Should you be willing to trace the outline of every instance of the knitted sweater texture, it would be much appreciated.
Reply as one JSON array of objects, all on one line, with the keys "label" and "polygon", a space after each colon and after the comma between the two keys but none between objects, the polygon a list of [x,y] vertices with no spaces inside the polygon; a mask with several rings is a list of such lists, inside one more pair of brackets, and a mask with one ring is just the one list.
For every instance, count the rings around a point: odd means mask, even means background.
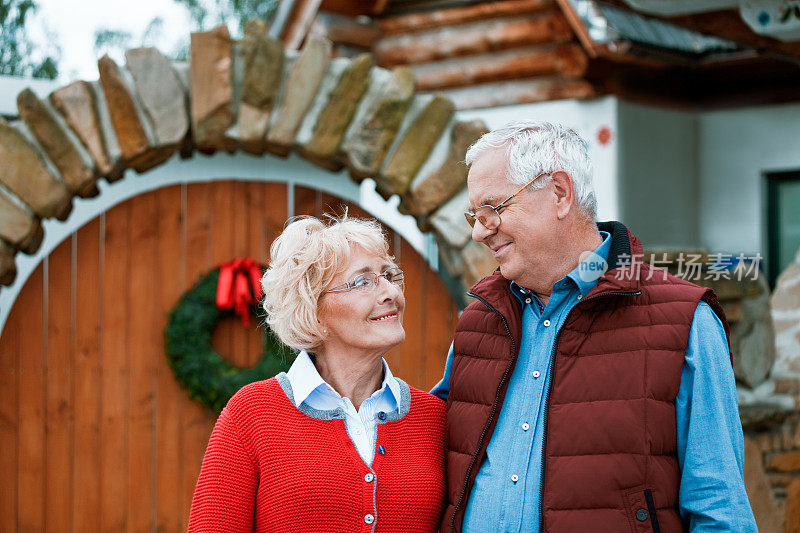
[{"label": "knitted sweater texture", "polygon": [[220,415],[209,441],[192,503],[189,525],[189,533],[214,532],[418,532],[437,531],[444,506],[445,490],[445,403],[429,394],[409,387],[410,405],[407,412],[378,422],[375,459],[371,465],[365,464],[346,432],[344,421],[336,411],[301,412],[287,396],[278,380],[272,378],[245,386],[234,396]]}]

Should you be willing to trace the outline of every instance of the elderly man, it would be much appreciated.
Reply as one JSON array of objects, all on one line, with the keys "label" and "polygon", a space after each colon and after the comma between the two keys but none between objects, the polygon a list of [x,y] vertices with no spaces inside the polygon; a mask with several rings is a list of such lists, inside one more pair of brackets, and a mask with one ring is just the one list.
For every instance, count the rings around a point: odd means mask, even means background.
[{"label": "elderly man", "polygon": [[714,293],[641,263],[642,246],[636,237],[618,222],[596,223],[596,204],[586,143],[570,129],[549,123],[516,122],[482,136],[467,152],[470,211],[466,212],[474,240],[489,247],[501,268],[471,288],[472,302],[461,315],[442,380],[432,392],[448,400],[448,504],[441,531],[591,533],[710,531],[757,531],[743,483],[743,442],[724,316]]}]

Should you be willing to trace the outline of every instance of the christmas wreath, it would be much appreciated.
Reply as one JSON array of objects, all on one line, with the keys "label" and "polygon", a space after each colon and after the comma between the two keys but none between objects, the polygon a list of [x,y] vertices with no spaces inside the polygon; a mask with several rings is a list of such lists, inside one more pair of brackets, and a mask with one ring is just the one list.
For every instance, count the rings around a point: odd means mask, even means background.
[{"label": "christmas wreath", "polygon": [[262,356],[256,366],[240,369],[225,359],[211,347],[211,339],[215,326],[223,319],[234,314],[240,315],[244,326],[248,326],[251,314],[258,316],[256,305],[261,295],[260,280],[262,268],[251,259],[247,258],[228,262],[204,275],[191,290],[185,293],[170,313],[168,323],[164,331],[166,356],[178,380],[188,389],[189,396],[219,413],[232,395],[248,383],[269,378],[288,368],[290,350],[280,343],[271,332],[265,331]]}]

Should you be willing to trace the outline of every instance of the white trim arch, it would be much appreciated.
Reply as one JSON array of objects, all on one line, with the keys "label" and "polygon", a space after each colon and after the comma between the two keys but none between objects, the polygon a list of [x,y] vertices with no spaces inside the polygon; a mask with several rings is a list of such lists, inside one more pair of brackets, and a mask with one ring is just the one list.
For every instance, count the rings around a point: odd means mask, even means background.
[{"label": "white trim arch", "polygon": [[438,249],[432,236],[420,232],[413,217],[400,214],[397,209],[398,199],[394,197],[386,201],[374,191],[374,181],[366,180],[360,185],[351,180],[345,170],[335,173],[316,166],[293,153],[286,159],[266,155],[261,157],[240,153],[232,155],[225,152],[219,152],[211,156],[195,154],[189,159],[183,160],[175,156],[168,162],[138,176],[133,170],[127,170],[124,179],[111,184],[102,180],[97,183],[101,194],[91,199],[73,198],[73,212],[64,223],[53,219],[43,220],[44,239],[36,254],[29,256],[21,253],[16,256],[17,275],[13,284],[0,290],[0,335],[2,333],[8,316],[20,292],[35,269],[60,244],[84,225],[118,204],[143,193],[176,184],[231,180],[281,182],[289,184],[287,213],[294,213],[293,186],[298,185],[318,189],[357,204],[401,236],[437,270]]}]

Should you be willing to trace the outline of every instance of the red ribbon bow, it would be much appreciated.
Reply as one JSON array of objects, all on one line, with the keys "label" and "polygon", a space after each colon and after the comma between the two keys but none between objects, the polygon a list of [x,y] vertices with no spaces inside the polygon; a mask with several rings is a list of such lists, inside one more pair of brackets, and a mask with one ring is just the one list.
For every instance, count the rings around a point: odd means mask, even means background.
[{"label": "red ribbon bow", "polygon": [[250,306],[259,300],[262,296],[261,279],[261,268],[253,259],[249,258],[238,258],[220,265],[220,269],[216,297],[217,307],[222,310],[231,309],[242,318],[242,324],[248,328],[250,324]]}]

